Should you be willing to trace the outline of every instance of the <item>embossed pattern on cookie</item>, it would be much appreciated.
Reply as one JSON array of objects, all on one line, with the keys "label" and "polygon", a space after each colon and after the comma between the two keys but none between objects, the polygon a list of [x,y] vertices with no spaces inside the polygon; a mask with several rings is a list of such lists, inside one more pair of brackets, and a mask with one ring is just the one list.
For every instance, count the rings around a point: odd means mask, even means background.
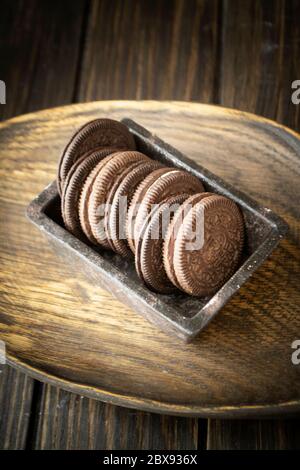
[{"label": "embossed pattern on cookie", "polygon": [[194,176],[184,171],[176,169],[172,169],[163,174],[147,188],[138,209],[134,226],[134,235],[135,245],[137,242],[139,237],[139,233],[145,219],[152,209],[153,205],[158,204],[165,199],[169,197],[184,193],[191,194],[200,193],[204,191],[204,188],[200,180]]},{"label": "embossed pattern on cookie", "polygon": [[[210,198],[204,199],[195,205],[185,218],[180,228],[175,242],[174,259],[174,267],[177,279],[183,291],[191,295],[198,296],[210,295],[218,290],[234,272],[239,263],[244,241],[244,225],[242,215],[237,205],[231,200],[222,196],[217,195]],[[203,216],[204,226],[204,243],[200,249],[187,249],[187,243],[191,243],[191,234],[196,232],[196,224]]]},{"label": "embossed pattern on cookie", "polygon": [[170,281],[179,289],[181,289],[181,287],[177,280],[176,274],[174,268],[174,264],[173,260],[174,254],[174,247],[178,232],[185,217],[188,213],[191,208],[197,203],[204,199],[215,195],[214,193],[204,192],[202,193],[196,194],[188,197],[182,204],[179,209],[175,214],[173,218],[170,223],[166,233],[163,245],[163,257],[164,267]]},{"label": "embossed pattern on cookie", "polygon": [[174,292],[176,289],[175,285],[170,281],[165,270],[163,260],[163,243],[167,228],[174,216],[174,213],[179,210],[180,205],[190,196],[186,194],[182,194],[168,198],[164,201],[148,215],[141,232],[136,248],[136,254],[135,261],[136,269],[140,277],[150,289],[160,293],[166,294]]},{"label": "embossed pattern on cookie", "polygon": [[99,148],[112,147],[115,149],[124,149],[133,150],[136,148],[134,138],[125,125],[117,121],[110,119],[97,119],[87,123],[78,130],[73,136],[65,148],[60,159],[58,167],[57,185],[60,195],[62,192],[64,181],[67,176],[68,172],[75,161],[82,155],[92,150]]}]

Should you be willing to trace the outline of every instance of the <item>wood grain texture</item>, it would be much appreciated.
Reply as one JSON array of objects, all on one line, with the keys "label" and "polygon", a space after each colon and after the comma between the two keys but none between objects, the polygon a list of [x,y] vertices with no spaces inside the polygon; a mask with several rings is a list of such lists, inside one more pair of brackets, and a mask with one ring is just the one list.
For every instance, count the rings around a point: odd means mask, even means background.
[{"label": "wood grain texture", "polygon": [[[0,120],[39,108],[48,107],[71,102],[76,84],[77,66],[80,59],[80,47],[83,21],[84,22],[86,2],[80,0],[76,2],[69,1],[61,2],[17,0],[13,2],[4,0],[1,3],[0,30],[0,78],[6,82],[7,88],[7,104],[0,107]],[[12,449],[25,447],[31,431],[31,422],[34,417],[35,407],[34,401],[39,398],[39,388],[32,379],[13,369],[7,368],[0,381],[0,426],[1,432],[0,447]],[[67,11],[68,21],[64,20]],[[37,393],[33,394],[33,389],[37,389]]]},{"label": "wood grain texture", "polygon": [[223,106],[228,106],[255,113],[278,121],[294,129],[300,129],[300,109],[291,102],[292,83],[300,74],[300,24],[299,20],[300,10],[299,0],[250,0],[236,1],[224,0],[223,5],[222,27],[223,33],[222,50],[221,55],[219,101]]},{"label": "wood grain texture", "polygon": [[[31,366],[30,373],[78,392],[128,406],[184,414],[232,414],[238,412],[246,414],[273,411],[280,405],[292,409],[299,404],[299,368],[291,364],[291,345],[299,333],[299,208],[297,203],[298,177],[299,137],[269,122],[240,113],[203,105],[178,103],[138,102],[100,102],[60,108],[14,119],[1,125],[0,153],[2,158],[3,184],[1,188],[1,210],[7,222],[0,235],[3,258],[2,284],[5,295],[2,311],[1,333],[13,361]],[[24,220],[24,206],[54,176],[58,154],[69,134],[82,123],[99,115],[119,118],[128,115],[233,184],[267,205],[290,223],[290,235],[193,344],[185,345],[159,331],[104,292],[93,290],[87,282],[82,281],[55,257],[40,234]],[[248,178],[241,178],[238,169],[242,159]],[[278,187],[285,188],[278,198]],[[18,157],[18,170],[13,170]],[[282,161],[281,172],[276,171]]]},{"label": "wood grain texture", "polygon": [[[219,45],[218,36],[218,25],[220,17],[220,4],[219,0],[179,2],[161,0],[153,2],[115,1],[92,1],[87,23],[87,34],[83,38],[83,60],[78,69],[80,74],[77,78],[74,94],[76,100],[84,101],[113,98],[128,99],[150,98],[167,99],[200,99],[207,102],[213,100],[216,92]],[[175,446],[173,435],[177,436],[177,447],[182,448],[196,438],[194,434],[177,432],[177,419],[164,417],[164,440],[154,424],[160,421],[157,417],[136,411],[135,420],[143,423],[144,440],[132,433],[132,413],[122,409],[123,433],[122,442],[127,442],[127,447],[132,448],[140,442],[140,445],[154,447],[169,442]],[[108,407],[110,419],[106,423],[105,432],[114,436],[116,431],[109,431],[116,428],[115,422],[119,413],[112,413],[113,406],[102,404],[103,411]],[[200,447],[204,445],[206,430],[206,421],[200,421],[199,428]],[[56,436],[63,432],[63,428],[55,425],[58,421],[53,418],[52,425],[48,424],[51,429],[55,428]],[[192,418],[189,425],[190,429],[198,429]]]},{"label": "wood grain texture", "polygon": [[42,399],[38,408],[38,426],[36,430],[35,448],[40,449],[145,449],[196,449],[198,445],[198,420],[183,418],[163,416],[117,407],[113,405],[106,404],[64,391],[55,387],[46,385],[43,390]]},{"label": "wood grain texture", "polygon": [[300,435],[299,420],[293,419],[291,420],[243,420],[239,421],[235,420],[209,420],[208,433],[207,449],[212,450],[279,450],[300,449]]},{"label": "wood grain texture", "polygon": [[144,1],[125,0],[121,2],[117,0],[105,0],[100,2],[94,1],[92,5],[84,54],[79,91],[77,99],[81,101],[108,99],[155,99],[200,100],[204,102],[212,102],[215,98],[218,58],[218,25],[220,13],[220,2],[216,0],[166,0]]},{"label": "wood grain texture", "polygon": [[[14,2],[14,9],[9,5],[9,12],[3,25],[8,25],[11,20],[15,23],[14,30],[17,34],[17,39],[13,38],[7,27],[2,36],[11,38],[3,43],[7,60],[3,63],[6,75],[6,81],[10,83],[9,112],[6,106],[4,117],[41,107],[60,103],[67,103],[73,94],[78,99],[77,85],[81,83],[81,89],[87,81],[97,88],[95,92],[99,94],[99,72],[101,72],[101,98],[110,98],[113,83],[118,83],[118,96],[124,98],[141,96],[141,87],[136,85],[141,83],[141,60],[139,60],[139,72],[125,82],[122,75],[116,73],[116,67],[107,67],[110,63],[109,58],[104,71],[101,66],[103,54],[99,55],[98,50],[90,56],[90,51],[93,47],[93,42],[99,44],[101,52],[102,45],[97,36],[101,35],[100,41],[105,42],[109,38],[110,30],[108,20],[114,21],[114,16],[118,17],[122,2],[102,3],[101,15],[97,14],[97,26],[88,32],[93,36],[87,43],[88,68],[76,67],[82,74],[74,79],[75,59],[74,50],[80,49],[77,40],[80,34],[84,40],[84,20],[80,29],[81,12],[77,11],[77,25],[73,26],[75,15],[63,15],[64,6],[52,5],[49,9],[47,2],[40,3],[32,2],[32,9],[19,2]],[[142,57],[148,51],[148,61],[147,72],[151,75],[147,87],[149,98],[153,92],[156,97],[171,97],[168,87],[169,83],[164,80],[165,69],[158,75],[162,65],[172,56],[172,64],[167,75],[173,80],[172,73],[181,73],[188,62],[189,68],[194,78],[190,81],[191,73],[185,75],[178,88],[179,80],[174,81],[173,93],[177,93],[178,98],[201,98],[207,101],[213,96],[214,82],[211,78],[216,65],[215,60],[216,52],[217,2],[193,2],[193,11],[188,9],[188,23],[184,23],[176,12],[177,3],[160,1],[156,3],[148,2],[148,11],[154,8],[150,19],[144,19],[140,8],[133,24],[126,23],[121,40],[125,41],[129,33],[139,40],[135,44],[135,56]],[[41,52],[33,58],[34,66],[27,68],[22,54],[27,55],[31,41]],[[25,70],[24,79],[29,81],[21,91],[17,86],[17,81],[10,78],[20,75],[19,68]],[[178,67],[177,50],[182,30],[189,33],[180,50],[182,67]],[[137,8],[132,1],[125,6],[125,14],[132,18],[132,11]],[[118,56],[118,63],[125,64],[127,59],[126,45]],[[59,25],[64,22],[63,27],[55,29],[54,41],[48,41],[47,38],[54,28],[52,21]],[[160,48],[161,41],[165,42],[165,38],[172,38],[172,47]],[[58,58],[51,52],[58,42],[61,47]],[[147,41],[139,41],[140,36],[148,25]],[[46,71],[51,70],[51,84],[48,80],[49,74],[39,74],[41,67]],[[81,91],[80,99],[91,99],[92,95]],[[201,36],[202,58],[197,55],[199,48],[197,42]],[[17,49],[11,46],[11,42],[24,43],[24,48],[19,45]],[[46,11],[50,11],[49,24],[44,24]],[[151,435],[151,420],[145,420],[145,426],[149,424],[149,431],[144,433]],[[50,84],[44,88],[39,82],[43,78]],[[93,2],[93,13],[99,10],[98,2]],[[53,87],[53,77],[59,75],[59,82]],[[186,14],[187,8],[182,3],[177,5]],[[155,18],[156,13],[164,13],[158,22]],[[189,42],[190,33],[189,28],[193,24],[192,40]],[[24,15],[27,19],[24,29],[21,19]],[[149,25],[153,39],[149,45]],[[67,85],[62,94],[57,87]],[[97,75],[91,73],[90,68],[96,68]],[[20,99],[20,91],[28,97]],[[53,90],[57,95],[57,101],[53,100]],[[31,28],[30,24],[38,23],[36,28]],[[195,22],[191,15],[196,11]],[[155,25],[159,25],[159,31],[155,31]],[[78,11],[83,5],[77,3]],[[165,28],[165,18],[169,28]],[[105,26],[105,34],[100,33]],[[111,10],[107,17],[107,9]],[[16,60],[16,50],[19,54]],[[132,63],[133,71],[136,65]],[[154,63],[151,56],[155,56]],[[60,57],[64,57],[63,64]],[[115,34],[117,43],[118,35]],[[69,46],[69,51],[64,50]],[[205,83],[205,88],[200,84]],[[201,29],[197,30],[201,23]],[[35,86],[30,85],[34,81]]]},{"label": "wood grain texture", "polygon": [[[86,2],[82,0],[74,2],[70,0],[59,2],[33,0],[29,2],[23,0],[14,2],[3,0],[1,4],[0,35],[2,39],[0,43],[0,78],[5,81],[7,89],[7,104],[0,107],[0,117],[4,118],[42,108],[65,104],[72,101],[75,86],[82,27]],[[64,21],[67,15],[68,21]]]},{"label": "wood grain texture", "polygon": [[0,421],[0,449],[24,449],[26,445],[27,434],[31,415],[31,407],[33,392],[33,380],[29,377],[7,366],[6,365],[0,375],[0,408],[1,412]]},{"label": "wood grain texture", "polygon": [[[300,26],[299,22],[300,6],[298,1],[246,1],[241,2],[227,1],[223,2],[222,28],[223,34],[220,73],[220,103],[247,111],[255,112],[283,123],[299,131],[300,127],[300,107],[291,103],[291,82],[300,75],[300,63],[298,59],[300,54]],[[299,421],[256,421],[246,422],[210,420],[208,424],[208,448],[224,449],[279,449],[300,447],[299,435],[296,431]],[[247,172],[240,170],[240,178],[247,178]],[[255,176],[260,179],[258,171]],[[285,204],[289,204],[288,199]]]}]

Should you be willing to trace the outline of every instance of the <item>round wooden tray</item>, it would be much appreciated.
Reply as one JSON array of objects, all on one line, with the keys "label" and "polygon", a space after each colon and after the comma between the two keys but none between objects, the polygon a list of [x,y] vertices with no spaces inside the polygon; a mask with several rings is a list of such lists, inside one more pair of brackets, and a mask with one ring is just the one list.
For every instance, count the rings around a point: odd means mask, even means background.
[{"label": "round wooden tray", "polygon": [[[263,415],[300,410],[300,367],[292,364],[292,342],[300,338],[300,207],[299,163],[300,137],[291,131],[270,121],[242,112],[206,105],[170,102],[96,102],[52,109],[18,117],[0,124],[1,183],[1,291],[0,338],[6,342],[8,362],[32,376],[78,393],[125,406],[172,414],[208,416]],[[69,137],[78,126],[101,115],[118,119],[130,117],[209,169],[283,217],[290,226],[290,233],[271,256],[199,337],[192,344],[185,344],[163,333],[100,289],[97,293],[89,284],[78,280],[76,274],[51,251],[45,237],[25,219],[25,207],[55,176],[58,157]]]}]

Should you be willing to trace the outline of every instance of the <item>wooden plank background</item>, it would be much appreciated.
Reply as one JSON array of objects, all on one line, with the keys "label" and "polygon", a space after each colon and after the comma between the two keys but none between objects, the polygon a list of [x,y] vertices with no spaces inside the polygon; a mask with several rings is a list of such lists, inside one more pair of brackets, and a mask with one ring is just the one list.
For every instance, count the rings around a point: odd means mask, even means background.
[{"label": "wooden plank background", "polygon": [[[79,0],[75,1],[2,0],[1,5],[0,30],[0,79],[5,81],[7,86],[7,105],[0,105],[0,119],[6,119],[15,115],[35,110],[74,102],[111,99],[133,99],[190,100],[223,105],[257,113],[276,120],[300,132],[300,107],[291,103],[291,82],[300,78],[300,0]],[[33,380],[6,366],[0,376],[0,448],[11,449],[35,448],[40,449],[273,449],[300,448],[300,420],[208,420],[162,416],[118,407],[81,397]]]}]

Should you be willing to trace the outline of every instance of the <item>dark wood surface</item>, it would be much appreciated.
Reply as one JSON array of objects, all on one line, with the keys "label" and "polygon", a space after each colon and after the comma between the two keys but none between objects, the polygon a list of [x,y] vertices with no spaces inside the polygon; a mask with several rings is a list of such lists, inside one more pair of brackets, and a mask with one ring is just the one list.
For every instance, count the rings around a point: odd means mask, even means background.
[{"label": "dark wood surface", "polygon": [[[7,85],[7,105],[0,107],[1,119],[32,110],[77,101],[100,99],[137,99],[144,98],[193,100],[216,103],[258,113],[277,120],[299,131],[299,106],[292,105],[290,100],[291,82],[300,76],[299,63],[300,31],[299,22],[300,8],[299,1],[236,1],[169,2],[164,1],[150,2],[31,2],[3,2],[0,23],[0,78],[5,80]],[[80,398],[33,381],[12,370],[6,370],[1,377],[1,432],[1,447],[8,448],[85,448],[207,448],[300,448],[299,421],[240,421],[200,420],[159,416],[119,408]],[[63,426],[64,421],[74,423],[68,427]],[[148,15],[142,13],[141,8],[147,8]],[[80,436],[80,442],[76,441],[76,430]]]}]

